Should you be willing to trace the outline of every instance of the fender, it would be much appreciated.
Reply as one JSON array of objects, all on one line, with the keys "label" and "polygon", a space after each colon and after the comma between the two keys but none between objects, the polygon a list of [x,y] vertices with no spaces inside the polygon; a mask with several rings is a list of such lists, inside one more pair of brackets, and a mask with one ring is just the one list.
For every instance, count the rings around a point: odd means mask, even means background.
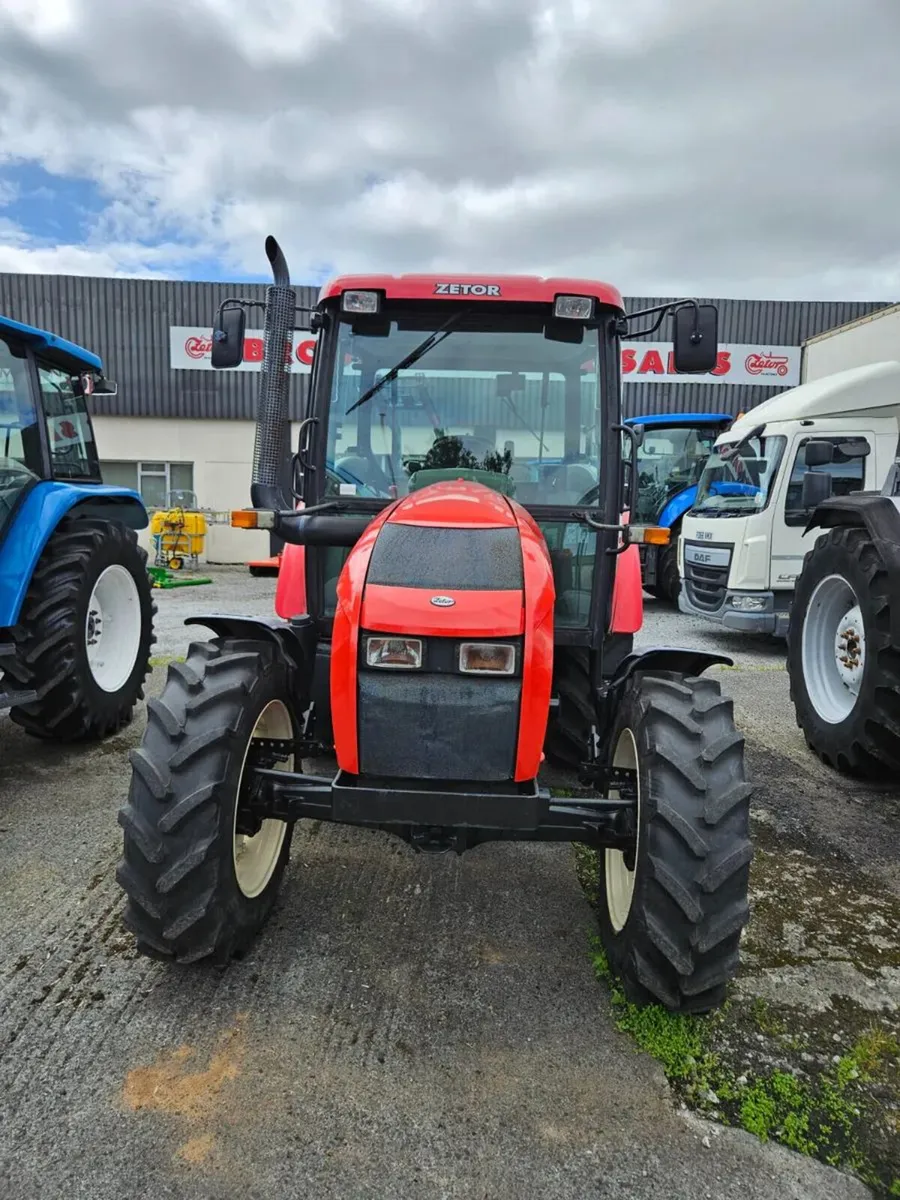
[{"label": "fender", "polygon": [[282,549],[275,596],[275,611],[279,617],[288,620],[308,612],[306,580],[306,549],[304,545],[286,542]]},{"label": "fender", "polygon": [[[309,679],[315,657],[317,637],[315,622],[308,616],[303,616],[291,621],[281,621],[274,617],[250,617],[227,614],[205,614],[188,617],[183,623],[187,626],[198,625],[211,629],[216,637],[271,643],[276,645],[292,666],[302,673],[303,678]],[[304,714],[296,713],[297,720]]]},{"label": "fender", "polygon": [[692,507],[697,496],[698,486],[695,484],[676,494],[663,507],[656,522],[658,526],[670,528]]},{"label": "fender", "polygon": [[716,665],[733,666],[733,659],[728,656],[712,652],[676,647],[651,647],[645,650],[630,654],[623,658],[607,681],[606,692],[622,687],[636,671],[673,671],[691,676],[697,676],[710,667]]},{"label": "fender", "polygon": [[643,592],[641,566],[638,546],[633,544],[615,558],[615,570],[611,606],[609,633],[620,634],[632,634],[641,630],[643,621]]},{"label": "fender", "polygon": [[132,529],[145,529],[150,522],[142,499],[137,492],[112,486],[92,484],[79,485],[54,481],[41,481],[30,488],[17,507],[0,547],[0,627],[10,627],[16,624],[34,571],[47,543],[62,519],[68,515],[118,520]]}]

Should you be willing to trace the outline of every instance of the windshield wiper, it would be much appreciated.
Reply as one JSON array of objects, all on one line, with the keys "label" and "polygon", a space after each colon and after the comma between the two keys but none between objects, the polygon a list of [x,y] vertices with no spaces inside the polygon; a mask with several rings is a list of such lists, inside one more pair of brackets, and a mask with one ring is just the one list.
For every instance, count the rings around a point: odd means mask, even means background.
[{"label": "windshield wiper", "polygon": [[452,314],[438,329],[434,331],[399,362],[388,370],[382,378],[368,389],[357,401],[345,411],[347,416],[374,396],[384,385],[396,379],[399,373],[412,365],[448,336],[452,329],[471,309],[467,307]]}]

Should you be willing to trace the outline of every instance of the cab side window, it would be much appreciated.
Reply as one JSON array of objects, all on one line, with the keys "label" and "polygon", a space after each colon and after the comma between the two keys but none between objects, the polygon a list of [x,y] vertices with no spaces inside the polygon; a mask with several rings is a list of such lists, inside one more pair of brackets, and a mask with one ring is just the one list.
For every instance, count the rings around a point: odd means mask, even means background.
[{"label": "cab side window", "polygon": [[53,476],[58,479],[82,479],[99,481],[99,467],[84,395],[76,389],[72,376],[38,360],[37,365],[47,430]]},{"label": "cab side window", "polygon": [[846,435],[839,438],[816,438],[816,441],[829,442],[833,447],[833,461],[827,464],[810,468],[806,465],[806,442],[798,448],[787,487],[785,506],[785,524],[789,526],[805,526],[809,515],[803,507],[802,496],[804,476],[807,470],[831,475],[832,496],[840,497],[863,490],[865,481],[866,457],[848,457],[841,452],[840,447],[849,443],[868,445],[867,439],[854,435]]}]

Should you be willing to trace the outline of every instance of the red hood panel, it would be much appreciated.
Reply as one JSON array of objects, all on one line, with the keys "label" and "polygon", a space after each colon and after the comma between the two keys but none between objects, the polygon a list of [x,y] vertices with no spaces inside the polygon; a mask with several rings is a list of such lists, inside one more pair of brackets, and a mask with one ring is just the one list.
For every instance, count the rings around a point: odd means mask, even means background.
[{"label": "red hood panel", "polygon": [[451,528],[469,527],[474,528],[492,528],[515,527],[516,519],[510,504],[502,495],[482,484],[464,480],[435,483],[402,499],[392,511],[388,520],[390,524],[407,524]]},{"label": "red hood panel", "polygon": [[[364,594],[360,626],[366,630],[389,633],[442,637],[510,637],[523,635],[524,629],[524,607],[522,591],[453,591],[437,592],[433,589],[367,585]],[[434,605],[431,600],[436,596],[453,600],[453,605]]]}]

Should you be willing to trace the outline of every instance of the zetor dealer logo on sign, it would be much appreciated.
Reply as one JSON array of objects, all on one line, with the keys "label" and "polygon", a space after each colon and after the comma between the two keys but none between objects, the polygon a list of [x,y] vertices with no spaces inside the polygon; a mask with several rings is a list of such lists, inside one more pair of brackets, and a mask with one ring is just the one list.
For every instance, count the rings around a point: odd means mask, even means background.
[{"label": "zetor dealer logo on sign", "polygon": [[[791,387],[800,383],[800,347],[720,344],[717,364],[711,373],[696,375],[677,375],[671,343],[635,341],[622,343],[621,370],[624,383],[635,384],[665,381],[673,383],[750,384]],[[212,331],[206,327],[170,327],[170,364],[173,369],[211,370]],[[309,373],[312,363],[317,339],[307,330],[293,333],[290,354],[290,370],[295,373]],[[243,363],[236,370],[259,371],[264,353],[264,335],[262,330],[248,330],[245,336]],[[466,285],[438,284],[437,287],[491,288],[498,285],[482,284]],[[421,365],[427,369],[427,358]]]}]

